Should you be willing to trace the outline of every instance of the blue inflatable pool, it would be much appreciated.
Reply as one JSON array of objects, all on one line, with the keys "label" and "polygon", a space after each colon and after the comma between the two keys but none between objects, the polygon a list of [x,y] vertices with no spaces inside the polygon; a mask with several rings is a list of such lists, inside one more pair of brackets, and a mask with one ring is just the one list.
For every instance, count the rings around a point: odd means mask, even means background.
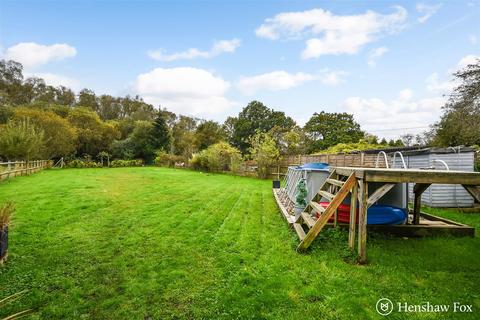
[{"label": "blue inflatable pool", "polygon": [[386,205],[373,205],[368,209],[367,216],[367,224],[371,224],[375,225],[376,224],[404,224],[407,218],[407,213],[405,209],[395,207]]}]

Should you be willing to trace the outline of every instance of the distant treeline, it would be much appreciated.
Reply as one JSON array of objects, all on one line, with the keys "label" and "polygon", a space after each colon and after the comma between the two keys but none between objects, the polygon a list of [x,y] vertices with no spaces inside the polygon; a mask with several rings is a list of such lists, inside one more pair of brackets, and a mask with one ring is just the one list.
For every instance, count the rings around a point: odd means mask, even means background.
[{"label": "distant treeline", "polygon": [[[440,122],[422,137],[405,136],[403,140],[378,141],[377,137],[364,132],[350,113],[315,112],[302,128],[290,117],[283,112],[273,110],[258,101],[252,101],[235,117],[229,117],[222,123],[177,114],[144,102],[140,96],[114,97],[110,95],[96,95],[92,90],[84,89],[77,94],[65,86],[55,87],[48,85],[40,78],[24,78],[22,65],[16,62],[0,60],[0,158],[7,160],[74,158],[94,159],[107,154],[113,159],[142,159],[147,163],[152,163],[156,157],[173,159],[187,163],[193,156],[220,142],[228,144],[237,151],[242,159],[274,159],[284,155],[314,153],[324,150],[337,150],[343,148],[350,150],[374,148],[384,146],[400,146],[415,143],[433,143],[438,145],[465,144],[471,145],[480,143],[480,116],[478,100],[480,72],[479,63],[469,66],[455,75],[463,81],[463,86],[458,87],[445,107],[445,114]],[[198,166],[201,162],[198,157],[194,161]],[[469,127],[459,126],[467,122]]]}]

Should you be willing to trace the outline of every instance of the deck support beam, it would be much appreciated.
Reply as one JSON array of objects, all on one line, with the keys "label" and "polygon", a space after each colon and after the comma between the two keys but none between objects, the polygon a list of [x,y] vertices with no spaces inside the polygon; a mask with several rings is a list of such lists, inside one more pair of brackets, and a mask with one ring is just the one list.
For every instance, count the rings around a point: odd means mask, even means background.
[{"label": "deck support beam", "polygon": [[427,183],[416,183],[414,186],[413,190],[414,194],[414,201],[413,220],[413,224],[418,226],[420,218],[421,202],[421,196],[423,193],[431,184]]},{"label": "deck support beam", "polygon": [[480,202],[480,186],[466,185],[462,185],[469,194],[473,197],[476,202]]},{"label": "deck support beam", "polygon": [[350,249],[354,249],[355,240],[356,224],[356,212],[358,192],[358,185],[356,182],[352,188],[351,195],[350,212],[349,233],[349,241],[348,239]]},{"label": "deck support beam", "polygon": [[367,226],[367,219],[368,197],[368,184],[363,178],[360,182],[359,195],[360,200],[359,203],[359,213],[358,236],[358,253],[359,255],[358,262],[362,264],[366,263],[367,258],[366,255]]}]

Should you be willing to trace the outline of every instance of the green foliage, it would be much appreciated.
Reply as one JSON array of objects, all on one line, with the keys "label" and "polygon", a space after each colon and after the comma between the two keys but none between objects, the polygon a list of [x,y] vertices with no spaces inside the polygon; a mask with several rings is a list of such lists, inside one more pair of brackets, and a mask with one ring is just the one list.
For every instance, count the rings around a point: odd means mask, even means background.
[{"label": "green foliage", "polygon": [[116,167],[136,167],[143,166],[143,162],[141,159],[125,160],[120,160],[119,159],[111,161],[110,166],[115,168]]},{"label": "green foliage", "polygon": [[308,193],[305,179],[299,179],[301,180],[297,183],[296,190],[296,206],[304,208],[307,204],[306,199]]},{"label": "green foliage", "polygon": [[238,117],[227,119],[227,125],[225,129],[231,136],[231,143],[238,148],[244,154],[248,151],[251,146],[251,137],[255,135],[257,131],[264,133],[269,131],[277,125],[283,132],[287,132],[295,126],[294,120],[290,117],[286,116],[284,112],[275,111],[267,107],[259,101],[252,101],[239,113]]},{"label": "green foliage", "polygon": [[181,163],[185,164],[187,162],[183,156],[176,155],[168,153],[162,150],[158,150],[156,154],[155,161],[154,160],[155,165],[167,167],[174,167],[176,163]]},{"label": "green foliage", "polygon": [[158,115],[155,120],[152,127],[151,132],[151,145],[154,149],[159,150],[169,150],[170,146],[171,140],[170,132],[165,119],[162,115]]},{"label": "green foliage", "polygon": [[66,163],[66,167],[69,168],[101,168],[103,164],[95,162],[91,160],[85,159],[72,159]]},{"label": "green foliage", "polygon": [[33,125],[44,132],[45,145],[41,153],[41,157],[46,159],[57,158],[71,154],[75,151],[77,142],[77,136],[75,128],[65,119],[50,111],[28,108],[17,107],[14,111],[14,115],[13,119],[19,120],[28,118]]},{"label": "green foliage", "polygon": [[314,114],[304,126],[304,130],[308,138],[308,147],[307,152],[310,153],[317,151],[326,149],[340,143],[353,143],[357,142],[364,137],[364,132],[360,129],[360,125],[354,120],[353,115],[346,113],[329,113],[322,111],[322,112]]},{"label": "green foliage", "polygon": [[44,131],[34,126],[28,118],[27,119],[17,120],[10,120],[4,125],[0,127],[0,155],[9,160],[27,160],[38,159],[45,147]]},{"label": "green foliage", "polygon": [[455,73],[454,75],[460,83],[453,91],[450,96],[448,103],[444,106],[444,113],[439,121],[433,128],[431,135],[433,135],[433,145],[446,147],[447,146],[468,145],[480,145],[480,58],[476,62]]},{"label": "green foliage", "polygon": [[251,138],[250,143],[251,147],[249,148],[250,154],[253,160],[256,161],[258,168],[258,176],[261,178],[266,178],[268,174],[269,167],[274,164],[278,161],[280,157],[280,153],[277,147],[274,139],[267,133],[258,132]]},{"label": "green foliage", "polygon": [[12,217],[15,211],[15,207],[13,203],[11,202],[7,202],[0,207],[0,230],[6,227],[10,224],[11,220]]},{"label": "green foliage", "polygon": [[200,170],[205,170],[213,172],[217,172],[228,171],[237,172],[240,170],[242,159],[240,151],[225,142],[220,142],[212,145],[198,153],[193,155],[190,161],[190,165],[195,169]]},{"label": "green foliage", "polygon": [[225,133],[221,125],[214,121],[202,121],[197,127],[195,133],[195,143],[198,150],[202,150],[220,141],[225,139]]},{"label": "green foliage", "polygon": [[340,143],[334,146],[332,146],[326,149],[314,154],[331,154],[344,153],[348,153],[367,150],[373,149],[377,149],[389,147],[389,144],[373,144],[369,142],[364,139],[360,139],[360,141],[355,143]]}]

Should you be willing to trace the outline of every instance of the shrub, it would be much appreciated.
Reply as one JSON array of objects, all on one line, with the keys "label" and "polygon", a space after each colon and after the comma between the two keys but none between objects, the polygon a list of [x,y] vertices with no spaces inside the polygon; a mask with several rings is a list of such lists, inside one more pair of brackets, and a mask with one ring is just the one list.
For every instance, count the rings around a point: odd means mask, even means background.
[{"label": "shrub", "polygon": [[182,156],[171,154],[166,152],[162,150],[156,152],[156,156],[154,161],[155,165],[169,167],[173,167],[177,164],[186,162],[184,157]]},{"label": "shrub", "polygon": [[85,160],[81,159],[74,159],[67,162],[66,167],[71,168],[98,168],[103,166],[99,163],[86,159]]},{"label": "shrub", "polygon": [[258,166],[258,176],[261,178],[266,178],[268,174],[269,167],[278,161],[280,157],[280,153],[276,145],[275,140],[267,133],[263,133],[259,132],[251,138],[251,147],[249,150],[254,161],[255,160]]},{"label": "shrub", "polygon": [[2,229],[10,224],[11,218],[15,210],[15,208],[12,202],[8,202],[1,207],[0,208],[0,229]]},{"label": "shrub", "polygon": [[143,161],[138,159],[130,160],[120,160],[119,159],[111,161],[110,166],[113,167],[136,167],[141,166],[143,165]]},{"label": "shrub", "polygon": [[194,169],[201,170],[201,169],[213,172],[229,171],[238,172],[242,163],[242,158],[239,150],[224,142],[219,142],[198,153],[193,155],[189,162]]}]

